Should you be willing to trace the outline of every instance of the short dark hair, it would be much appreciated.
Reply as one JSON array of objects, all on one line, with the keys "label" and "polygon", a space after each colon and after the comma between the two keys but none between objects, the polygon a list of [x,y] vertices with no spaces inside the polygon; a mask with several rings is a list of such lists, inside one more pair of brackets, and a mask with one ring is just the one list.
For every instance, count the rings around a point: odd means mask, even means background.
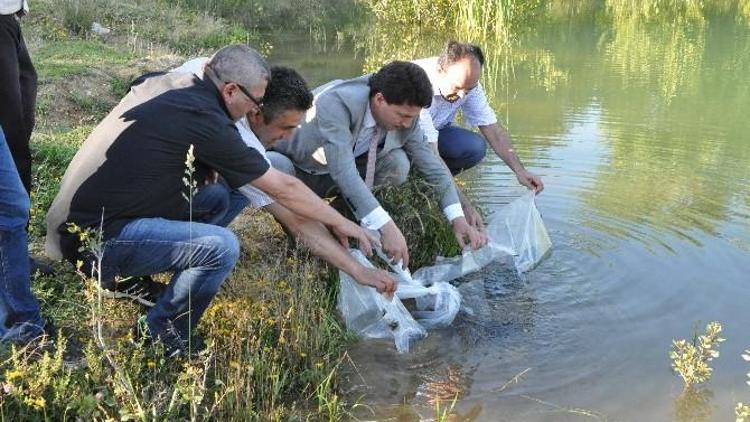
[{"label": "short dark hair", "polygon": [[262,110],[264,121],[267,123],[280,116],[285,112],[289,110],[293,110],[305,112],[312,106],[313,96],[304,79],[293,69],[282,66],[271,66],[271,76],[263,98],[263,106]]},{"label": "short dark hair", "polygon": [[380,92],[389,104],[402,105],[406,104],[423,108],[431,106],[433,91],[432,86],[426,73],[421,67],[411,62],[399,61],[394,61],[384,66],[370,77],[368,84],[370,87],[370,97]]},{"label": "short dark hair", "polygon": [[454,40],[450,40],[445,45],[443,50],[438,58],[438,66],[443,70],[461,60],[467,57],[473,57],[479,62],[480,66],[483,66],[485,61],[483,52],[479,46],[466,43],[460,43]]}]

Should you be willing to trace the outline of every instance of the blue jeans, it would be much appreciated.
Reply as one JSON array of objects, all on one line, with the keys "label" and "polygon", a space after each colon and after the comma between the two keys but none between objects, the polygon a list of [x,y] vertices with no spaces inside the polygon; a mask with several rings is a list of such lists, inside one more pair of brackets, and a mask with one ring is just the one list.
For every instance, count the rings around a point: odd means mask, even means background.
[{"label": "blue jeans", "polygon": [[193,198],[193,221],[178,221],[159,218],[143,218],[132,221],[125,226],[118,236],[105,242],[102,270],[103,274],[118,274],[125,277],[150,275],[161,272],[174,272],[171,280],[163,293],[146,317],[151,335],[159,336],[171,322],[181,335],[186,336],[196,327],[202,315],[233,268],[239,256],[239,243],[235,235],[224,227],[236,217],[249,202],[244,196],[219,182],[202,187]]},{"label": "blue jeans", "polygon": [[439,130],[438,145],[438,149],[441,156],[453,174],[455,175],[478,164],[485,157],[486,151],[486,143],[483,137],[476,133],[457,126],[448,126]]},{"label": "blue jeans", "polygon": [[29,198],[19,176],[9,150],[2,128],[0,128],[0,341],[24,343],[43,333],[44,323],[40,315],[39,304],[31,291],[26,227],[30,205]]}]

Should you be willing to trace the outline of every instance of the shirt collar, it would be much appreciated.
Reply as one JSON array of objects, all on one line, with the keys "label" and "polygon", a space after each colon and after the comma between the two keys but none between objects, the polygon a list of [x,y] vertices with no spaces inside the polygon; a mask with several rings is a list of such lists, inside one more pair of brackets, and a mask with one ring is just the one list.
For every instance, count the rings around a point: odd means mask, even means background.
[{"label": "shirt collar", "polygon": [[376,122],[372,114],[369,100],[368,100],[366,112],[363,121],[363,125],[362,129],[366,129],[373,128],[376,126]]},{"label": "shirt collar", "polygon": [[227,117],[231,119],[231,115],[225,103],[219,87],[204,73],[201,78],[196,75],[193,75],[194,79],[198,81],[204,86],[204,88],[211,92],[215,97],[222,109],[226,113]]}]

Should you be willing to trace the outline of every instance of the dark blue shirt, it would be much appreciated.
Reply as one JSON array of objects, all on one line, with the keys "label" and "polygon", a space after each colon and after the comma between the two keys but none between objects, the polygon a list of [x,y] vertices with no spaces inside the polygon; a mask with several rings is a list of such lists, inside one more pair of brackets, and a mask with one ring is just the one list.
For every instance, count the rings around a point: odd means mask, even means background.
[{"label": "dark blue shirt", "polygon": [[67,217],[58,227],[63,255],[68,259],[77,256],[78,241],[66,231],[68,223],[74,223],[81,227],[99,228],[103,217],[102,227],[104,239],[115,237],[128,222],[138,218],[157,217],[173,220],[185,220],[188,213],[188,204],[182,194],[189,192],[183,181],[186,167],[186,157],[189,147],[193,144],[196,170],[193,178],[201,183],[212,169],[217,171],[232,188],[240,187],[263,175],[270,167],[258,152],[245,145],[225,107],[219,92],[213,84],[202,80],[193,75],[179,74],[167,74],[162,76],[153,77],[134,87],[92,133],[79,150],[67,170],[56,202],[63,206],[69,201]]}]

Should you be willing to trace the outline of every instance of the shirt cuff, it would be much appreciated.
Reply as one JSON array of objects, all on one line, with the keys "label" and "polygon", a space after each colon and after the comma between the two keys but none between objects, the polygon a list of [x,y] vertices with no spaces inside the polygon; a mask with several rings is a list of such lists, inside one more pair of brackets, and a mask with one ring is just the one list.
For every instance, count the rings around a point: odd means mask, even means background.
[{"label": "shirt cuff", "polygon": [[391,221],[391,218],[387,212],[380,206],[378,206],[361,220],[362,225],[367,228],[373,230],[379,230],[382,226]]},{"label": "shirt cuff", "polygon": [[460,203],[455,203],[443,208],[443,212],[447,219],[451,222],[455,219],[459,217],[465,217],[464,213]]}]

